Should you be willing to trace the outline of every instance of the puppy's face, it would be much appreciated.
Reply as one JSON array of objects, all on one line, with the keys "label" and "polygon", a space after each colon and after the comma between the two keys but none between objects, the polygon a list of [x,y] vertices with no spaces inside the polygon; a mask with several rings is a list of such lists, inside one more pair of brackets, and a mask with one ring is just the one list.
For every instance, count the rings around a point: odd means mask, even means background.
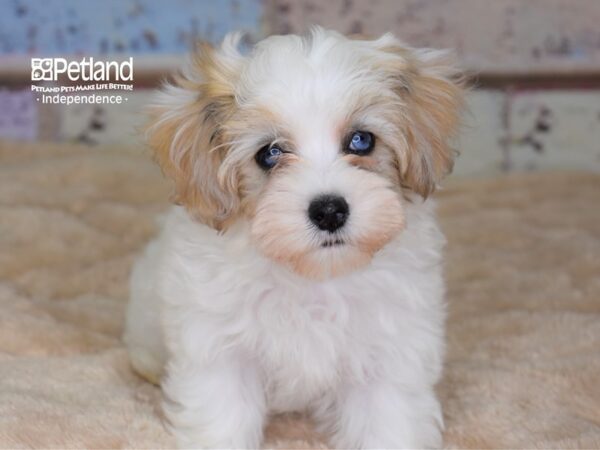
[{"label": "puppy's face", "polygon": [[404,194],[410,190],[427,197],[441,177],[451,169],[453,155],[447,143],[456,128],[462,97],[454,70],[441,52],[409,50],[388,34],[375,41],[353,40],[317,28],[309,37],[287,36],[270,37],[256,46],[248,57],[237,52],[234,37],[227,38],[219,50],[204,45],[174,83],[164,89],[159,104],[154,107],[148,138],[165,173],[174,179],[177,199],[201,222],[223,231],[240,219],[249,221],[251,240],[262,253],[303,276],[319,279],[341,275],[368,264],[376,253],[406,226],[403,211]]}]

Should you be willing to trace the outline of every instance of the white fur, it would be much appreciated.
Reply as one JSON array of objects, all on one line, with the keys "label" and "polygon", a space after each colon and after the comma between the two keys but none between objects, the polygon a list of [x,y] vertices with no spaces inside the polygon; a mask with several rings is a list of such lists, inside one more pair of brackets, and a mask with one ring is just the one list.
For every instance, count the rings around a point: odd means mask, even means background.
[{"label": "white fur", "polygon": [[444,240],[435,223],[430,204],[417,202],[406,207],[408,228],[375,257],[370,265],[361,271],[322,282],[307,281],[257,253],[248,242],[245,223],[221,235],[192,219],[178,206],[169,213],[161,236],[151,244],[133,272],[127,339],[136,369],[143,373],[154,373],[167,362],[163,343],[156,337],[164,335],[171,357],[163,386],[168,400],[165,409],[181,445],[211,448],[258,448],[267,411],[307,410],[314,412],[321,427],[333,435],[333,445],[342,448],[411,448],[440,446],[441,411],[432,389],[440,374],[443,354],[444,314],[441,252]]},{"label": "white fur", "polygon": [[[331,438],[331,445],[341,448],[416,448],[441,446],[442,413],[433,389],[440,376],[443,358],[445,308],[441,261],[444,239],[435,222],[432,202],[399,187],[390,173],[394,148],[403,155],[402,127],[393,121],[411,114],[410,109],[394,113],[405,104],[392,89],[392,81],[369,69],[369,61],[392,57],[377,49],[398,43],[388,35],[377,41],[349,41],[334,33],[316,29],[309,44],[297,37],[275,37],[259,45],[248,62],[227,45],[224,51],[227,64],[243,66],[235,94],[240,110],[258,105],[273,112],[285,127],[297,161],[281,172],[270,175],[261,172],[252,157],[266,128],[235,129],[236,141],[225,160],[233,159],[253,184],[245,187],[257,206],[253,214],[239,214],[223,234],[203,224],[181,207],[174,207],[166,216],[161,233],[134,267],[125,338],[136,370],[152,380],[161,380],[166,399],[164,408],[170,427],[182,447],[225,448],[256,448],[261,446],[263,427],[270,412],[306,411],[313,415],[319,428]],[[330,191],[344,196],[351,206],[347,225],[338,233],[346,243],[337,247],[320,247],[327,234],[312,227],[305,212],[313,196]],[[347,120],[370,128],[383,142],[374,155],[383,171],[369,171],[340,159],[340,139]],[[323,278],[302,276],[279,257],[278,245],[291,255],[301,255],[303,271],[312,264],[343,268]],[[179,105],[194,99],[179,88],[164,91],[162,103],[168,106],[160,121],[176,120]],[[361,108],[352,118],[353,108],[364,99],[377,99],[378,105]],[[371,254],[358,248],[372,248],[373,235],[387,236]],[[354,254],[361,263],[345,269],[344,262]]]}]

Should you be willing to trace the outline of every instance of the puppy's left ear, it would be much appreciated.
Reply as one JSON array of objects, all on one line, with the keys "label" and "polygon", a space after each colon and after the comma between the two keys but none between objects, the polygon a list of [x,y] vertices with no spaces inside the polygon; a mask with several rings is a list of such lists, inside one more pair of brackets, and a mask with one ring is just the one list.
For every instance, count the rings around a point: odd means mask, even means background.
[{"label": "puppy's left ear", "polygon": [[429,49],[416,50],[405,47],[391,35],[385,35],[377,41],[381,44],[380,49],[393,56],[395,72],[392,76],[396,85],[395,91],[401,97],[402,111],[400,116],[406,148],[398,149],[398,157],[403,185],[426,197],[434,191],[439,181],[452,170],[457,151],[452,148],[451,142],[459,127],[461,114],[464,107],[465,82],[464,77],[458,68],[451,53],[446,51]]}]

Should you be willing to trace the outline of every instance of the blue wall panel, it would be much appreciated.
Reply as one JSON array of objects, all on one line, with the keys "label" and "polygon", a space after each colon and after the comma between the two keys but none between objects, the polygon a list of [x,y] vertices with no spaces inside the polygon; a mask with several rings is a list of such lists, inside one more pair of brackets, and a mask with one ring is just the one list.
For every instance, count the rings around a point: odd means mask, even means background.
[{"label": "blue wall panel", "polygon": [[42,0],[0,0],[0,54],[26,54],[47,56],[73,54],[175,54],[185,52],[193,41],[200,38],[216,41],[222,38],[228,31],[240,29],[255,33],[259,31],[262,6],[260,0]]}]

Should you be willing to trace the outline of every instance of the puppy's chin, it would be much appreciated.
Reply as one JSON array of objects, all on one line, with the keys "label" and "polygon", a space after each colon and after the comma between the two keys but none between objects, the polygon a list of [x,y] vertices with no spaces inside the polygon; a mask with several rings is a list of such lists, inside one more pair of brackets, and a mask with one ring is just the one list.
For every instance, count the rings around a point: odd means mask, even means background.
[{"label": "puppy's chin", "polygon": [[287,265],[290,269],[299,275],[309,279],[320,281],[344,275],[360,269],[366,266],[371,262],[373,255],[349,244],[340,244],[342,245],[328,246],[314,249],[302,255],[287,261],[281,260],[280,262]]},{"label": "puppy's chin", "polygon": [[380,237],[374,242],[359,244],[346,242],[337,244],[333,241],[325,241],[320,245],[302,249],[288,241],[290,245],[281,244],[277,245],[271,237],[263,236],[255,236],[255,242],[259,249],[264,255],[301,276],[311,280],[320,281],[345,275],[365,267],[370,264],[376,252],[382,248],[390,239],[383,241]]},{"label": "puppy's chin", "polygon": [[261,248],[262,253],[271,259],[301,276],[316,281],[321,281],[350,273],[366,266],[371,262],[373,255],[363,251],[352,245],[345,244],[333,246],[321,247],[309,249],[303,252],[287,252],[268,247]]}]

